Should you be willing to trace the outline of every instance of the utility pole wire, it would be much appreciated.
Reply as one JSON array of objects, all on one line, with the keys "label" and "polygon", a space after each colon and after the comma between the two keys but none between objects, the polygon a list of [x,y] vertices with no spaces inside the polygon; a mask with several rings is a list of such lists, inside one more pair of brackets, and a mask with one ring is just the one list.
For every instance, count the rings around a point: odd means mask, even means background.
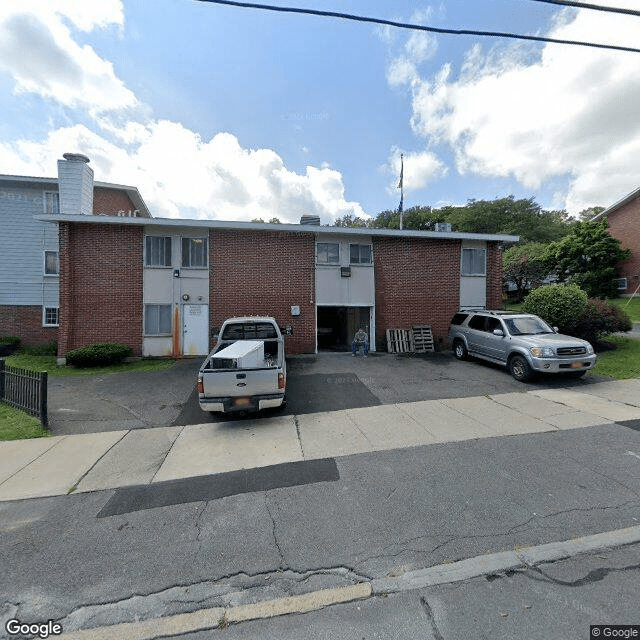
[{"label": "utility pole wire", "polygon": [[561,5],[594,10],[636,16],[640,16],[640,10],[620,8],[608,7],[600,5],[569,0],[534,0],[532,1],[542,2],[550,4]]},{"label": "utility pole wire", "polygon": [[640,49],[636,48],[581,41],[567,40],[502,32],[495,32],[471,30],[458,30],[425,26],[416,24],[398,22],[389,20],[330,11],[269,5],[231,0],[198,0],[196,1],[242,8],[250,8],[278,12],[320,16],[395,27],[405,29],[452,35],[469,35],[487,37],[496,37],[559,44],[572,45],[611,50],[640,53]]}]

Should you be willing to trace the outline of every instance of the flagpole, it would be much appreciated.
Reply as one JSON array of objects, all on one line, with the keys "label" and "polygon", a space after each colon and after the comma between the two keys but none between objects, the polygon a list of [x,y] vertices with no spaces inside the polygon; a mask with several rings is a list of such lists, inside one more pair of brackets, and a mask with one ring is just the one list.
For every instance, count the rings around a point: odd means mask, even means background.
[{"label": "flagpole", "polygon": [[401,195],[399,208],[400,220],[400,230],[404,229],[403,228],[403,154],[401,154],[401,166],[400,179],[398,187],[399,187],[401,191]]}]

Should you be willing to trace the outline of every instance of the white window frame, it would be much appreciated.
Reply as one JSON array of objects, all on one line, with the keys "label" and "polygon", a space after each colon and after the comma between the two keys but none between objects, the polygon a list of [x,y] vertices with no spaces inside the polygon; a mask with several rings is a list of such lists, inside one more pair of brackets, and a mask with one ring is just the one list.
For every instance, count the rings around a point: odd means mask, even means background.
[{"label": "white window frame", "polygon": [[[181,267],[187,269],[208,269],[208,236],[185,236],[181,238]],[[191,246],[193,246],[191,241],[202,241],[204,244],[204,264],[200,265],[185,264],[185,256],[184,247],[185,241],[189,241],[188,248],[189,246],[188,257],[190,263],[193,251]]]},{"label": "white window frame", "polygon": [[[42,306],[43,313],[42,318],[42,323],[44,327],[59,327],[59,307],[48,307]],[[47,312],[52,312],[50,311],[55,311],[55,319],[56,319],[55,323],[51,322],[47,322]]]},{"label": "white window frame", "polygon": [[616,278],[617,286],[617,290],[622,291],[626,290],[628,286],[628,282],[626,277],[622,277],[617,279]]},{"label": "white window frame", "polygon": [[45,214],[59,214],[60,212],[59,191],[43,191],[43,206]]},{"label": "white window frame", "polygon": [[[351,243],[349,246],[349,255],[350,265],[373,265],[373,256],[372,245],[367,243]],[[360,249],[362,247],[369,247],[369,262],[361,262]],[[352,247],[358,247],[358,261],[356,262],[352,261]]]},{"label": "white window frame", "polygon": [[[487,252],[486,248],[472,247],[463,247],[461,250],[461,261],[460,272],[462,277],[486,277],[487,261]],[[477,265],[473,256],[471,259],[471,268],[469,272],[465,272],[465,252],[482,252],[483,256],[482,265],[482,271],[474,271],[474,269]]]},{"label": "white window frame", "polygon": [[[319,265],[340,265],[340,242],[316,242],[316,263]],[[334,261],[329,261],[329,253],[328,248],[326,252],[327,260],[320,260],[320,254],[319,249],[321,245],[329,247],[330,245],[337,246],[338,250],[337,259]]]},{"label": "white window frame", "polygon": [[[45,276],[52,277],[59,276],[59,252],[56,250],[44,250],[43,255],[43,273]],[[56,262],[57,270],[54,272],[47,272],[47,254],[56,254]]]},{"label": "white window frame", "polygon": [[[145,238],[144,255],[144,267],[149,268],[168,269],[172,268],[173,258],[172,253],[173,249],[172,236],[163,236],[147,235]],[[168,240],[169,246],[169,264],[151,264],[151,259],[153,256],[153,247],[151,250],[151,256],[149,250],[149,239],[152,243],[155,240],[162,240],[164,241],[162,250],[163,258],[166,257],[166,243]],[[158,256],[160,259],[160,250],[158,249]],[[158,242],[158,247],[161,246]]]},{"label": "white window frame", "polygon": [[[152,303],[150,304],[144,304],[144,335],[150,337],[164,337],[172,335],[172,304]],[[152,307],[158,308],[157,328],[157,332],[151,334],[148,326],[147,310]],[[169,332],[160,332],[160,307],[167,307],[169,310]]]}]

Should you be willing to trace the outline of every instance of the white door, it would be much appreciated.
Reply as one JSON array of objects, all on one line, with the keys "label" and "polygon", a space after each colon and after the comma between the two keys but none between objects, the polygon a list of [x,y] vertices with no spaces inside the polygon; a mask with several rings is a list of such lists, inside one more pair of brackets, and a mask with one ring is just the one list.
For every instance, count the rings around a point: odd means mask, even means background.
[{"label": "white door", "polygon": [[185,304],[183,307],[183,324],[184,328],[183,337],[183,355],[187,356],[192,355],[207,355],[209,352],[209,335],[208,305],[197,305]]}]

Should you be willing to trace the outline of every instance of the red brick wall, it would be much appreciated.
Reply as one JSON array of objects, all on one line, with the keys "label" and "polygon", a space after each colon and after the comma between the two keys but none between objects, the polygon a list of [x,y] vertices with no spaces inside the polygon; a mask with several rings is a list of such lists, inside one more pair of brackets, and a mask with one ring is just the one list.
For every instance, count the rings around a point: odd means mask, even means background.
[{"label": "red brick wall", "polygon": [[60,227],[60,322],[58,356],[64,356],[67,351],[97,342],[114,342],[131,346],[135,356],[140,356],[142,345],[143,277],[143,228],[117,225],[79,224],[61,222]]},{"label": "red brick wall", "polygon": [[498,243],[487,243],[487,278],[486,305],[488,309],[501,309],[503,305],[503,285],[502,252]]},{"label": "red brick wall", "polygon": [[42,327],[43,311],[42,307],[38,305],[30,306],[6,306],[0,306],[0,335],[7,334],[20,337],[22,346],[32,346],[47,343],[58,339],[58,328],[54,327]]},{"label": "red brick wall", "polygon": [[[315,352],[315,265],[314,236],[310,233],[292,233],[248,231],[244,232],[210,230],[210,326],[212,330],[220,327],[223,321],[230,317],[248,315],[273,316],[280,326],[293,325],[293,335],[285,338],[285,347],[288,354]],[[295,305],[300,306],[300,316],[292,316],[290,308]]]},{"label": "red brick wall", "polygon": [[374,260],[376,284],[376,342],[379,349],[386,350],[386,329],[408,329],[412,326],[430,325],[435,338],[441,342],[447,336],[451,318],[458,308],[460,291],[460,242],[451,240],[382,238],[374,238]]},{"label": "red brick wall", "polygon": [[135,207],[125,191],[112,189],[101,187],[94,187],[93,211],[94,215],[104,214],[112,216],[116,216],[119,211],[124,211],[127,215],[130,211],[132,215]]},{"label": "red brick wall", "polygon": [[626,293],[632,294],[640,283],[640,197],[638,196],[608,216],[610,234],[620,241],[623,249],[628,248],[632,253],[631,258],[620,263],[621,276],[627,278],[627,288]]}]

